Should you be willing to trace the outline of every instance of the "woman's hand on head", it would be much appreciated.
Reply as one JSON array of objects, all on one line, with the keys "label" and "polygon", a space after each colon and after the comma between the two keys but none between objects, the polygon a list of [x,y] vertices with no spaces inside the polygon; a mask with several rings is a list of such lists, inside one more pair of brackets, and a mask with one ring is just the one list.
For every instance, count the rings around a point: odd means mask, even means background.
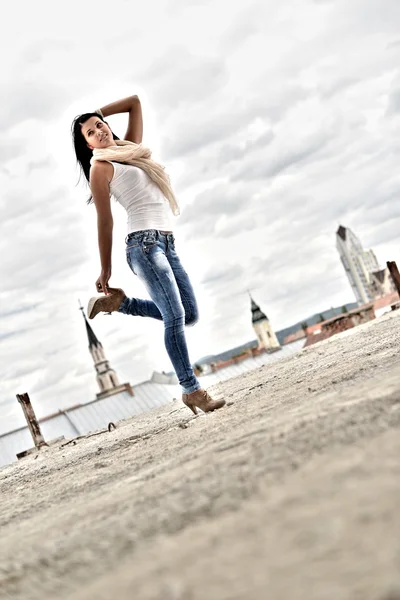
[{"label": "woman's hand on head", "polygon": [[110,294],[108,283],[111,276],[111,269],[107,270],[109,271],[104,271],[102,270],[100,275],[96,282],[96,291],[99,293],[103,293],[106,295]]}]

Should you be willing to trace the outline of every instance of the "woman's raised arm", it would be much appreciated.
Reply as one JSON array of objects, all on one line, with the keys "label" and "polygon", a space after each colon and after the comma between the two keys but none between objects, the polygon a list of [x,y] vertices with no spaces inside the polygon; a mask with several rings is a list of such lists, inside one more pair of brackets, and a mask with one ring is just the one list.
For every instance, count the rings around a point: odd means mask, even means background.
[{"label": "woman's raised arm", "polygon": [[124,139],[139,144],[142,142],[143,132],[143,124],[141,104],[137,94],[111,103],[105,106],[100,109],[104,118],[116,114],[128,112],[129,116],[128,127]]}]

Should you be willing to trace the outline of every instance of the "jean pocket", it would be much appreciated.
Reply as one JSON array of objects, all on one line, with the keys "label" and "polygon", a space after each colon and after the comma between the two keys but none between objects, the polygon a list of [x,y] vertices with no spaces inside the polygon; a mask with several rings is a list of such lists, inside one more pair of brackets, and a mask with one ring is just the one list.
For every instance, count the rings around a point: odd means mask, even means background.
[{"label": "jean pocket", "polygon": [[140,245],[140,241],[135,239],[133,240],[131,240],[126,247],[126,252],[127,252],[131,249],[139,246]]}]

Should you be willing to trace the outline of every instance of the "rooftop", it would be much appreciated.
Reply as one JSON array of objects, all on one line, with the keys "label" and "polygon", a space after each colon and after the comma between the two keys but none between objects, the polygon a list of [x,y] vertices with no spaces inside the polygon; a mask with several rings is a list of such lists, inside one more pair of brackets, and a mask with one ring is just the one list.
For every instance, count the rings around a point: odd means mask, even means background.
[{"label": "rooftop", "polygon": [[2,542],[0,546],[3,597],[39,600],[132,599],[132,589],[140,600],[226,598],[264,599],[266,589],[270,598],[321,600],[321,594],[339,600],[395,597],[400,549],[400,476],[399,343],[400,311],[396,311],[317,345],[214,386],[209,392],[228,399],[227,406],[215,412],[194,417],[179,400],[119,423],[111,432],[106,429],[67,445],[51,447],[0,470],[0,492],[2,500]]}]

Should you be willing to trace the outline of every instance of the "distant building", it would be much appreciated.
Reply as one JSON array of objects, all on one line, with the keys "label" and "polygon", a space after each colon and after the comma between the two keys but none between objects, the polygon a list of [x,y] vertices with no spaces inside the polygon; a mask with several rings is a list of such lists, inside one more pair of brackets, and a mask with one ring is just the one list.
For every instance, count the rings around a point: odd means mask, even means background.
[{"label": "distant building", "polygon": [[395,284],[392,278],[388,268],[386,268],[372,273],[370,281],[370,288],[374,298],[383,297],[392,294],[397,291]]},{"label": "distant building", "polygon": [[267,350],[280,347],[279,342],[266,315],[261,310],[259,306],[258,306],[250,295],[251,302],[252,322],[254,330],[257,336],[258,344],[258,349],[262,349]]},{"label": "distant building", "polygon": [[305,338],[307,334],[308,328],[306,327],[305,329],[301,328],[298,330],[286,336],[283,340],[282,344],[284,345],[292,343],[301,339]]},{"label": "distant building", "polygon": [[365,304],[373,300],[379,295],[385,295],[380,293],[380,280],[384,281],[387,288],[387,275],[382,275],[376,256],[372,250],[364,250],[360,241],[350,229],[339,225],[336,235],[336,243],[340,258],[353,291],[359,304]]},{"label": "distant building", "polygon": [[155,383],[169,385],[175,385],[179,383],[176,375],[174,372],[166,373],[164,371],[160,372],[156,371],[153,371],[153,373],[149,381]]},{"label": "distant building", "polygon": [[89,343],[89,350],[93,360],[96,372],[96,377],[100,390],[100,392],[96,394],[97,399],[102,399],[106,397],[126,391],[132,396],[134,395],[131,385],[128,383],[120,384],[115,371],[110,366],[110,364],[106,357],[104,349],[101,343],[97,338],[92,328],[88,322],[84,313],[83,306],[81,309],[85,324]]},{"label": "distant building", "polygon": [[373,303],[369,303],[343,314],[336,316],[314,326],[315,327],[320,327],[320,329],[314,329],[311,327],[307,329],[307,338],[304,347],[307,347],[332,336],[372,320],[376,317]]}]

